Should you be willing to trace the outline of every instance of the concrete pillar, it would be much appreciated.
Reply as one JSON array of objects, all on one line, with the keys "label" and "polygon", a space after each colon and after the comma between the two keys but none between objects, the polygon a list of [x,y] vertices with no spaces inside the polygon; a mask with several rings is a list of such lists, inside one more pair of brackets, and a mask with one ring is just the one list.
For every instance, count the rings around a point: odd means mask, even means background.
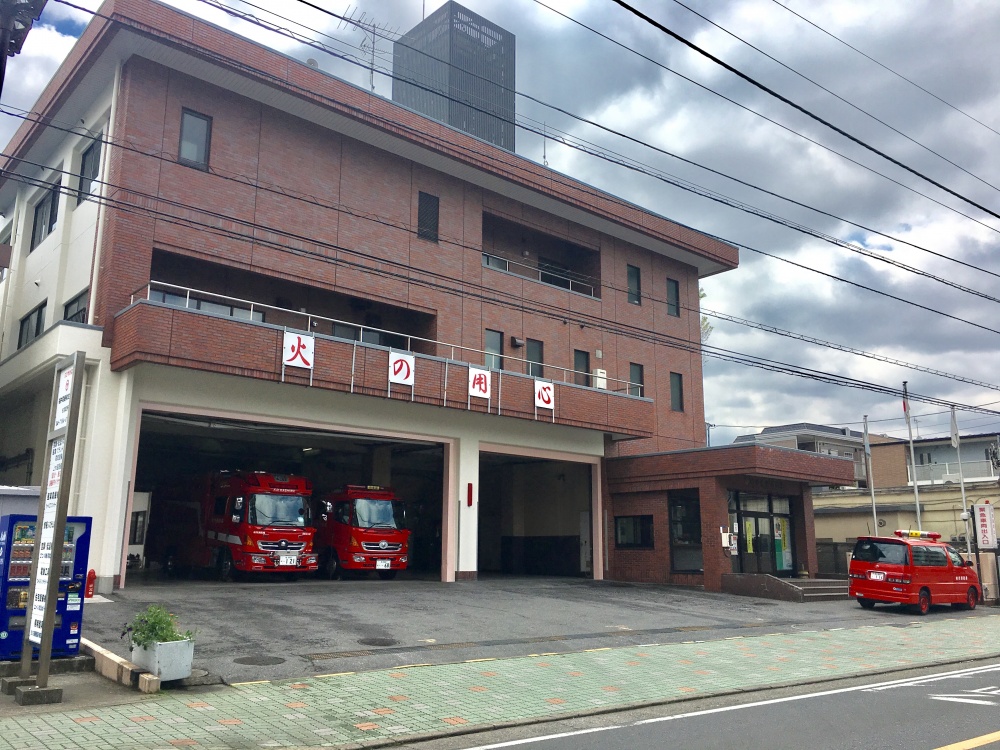
[{"label": "concrete pillar", "polygon": [[457,507],[458,543],[456,578],[460,580],[476,580],[478,568],[479,442],[474,439],[460,439],[456,448],[457,461],[456,470],[456,491],[453,495],[454,502]]}]

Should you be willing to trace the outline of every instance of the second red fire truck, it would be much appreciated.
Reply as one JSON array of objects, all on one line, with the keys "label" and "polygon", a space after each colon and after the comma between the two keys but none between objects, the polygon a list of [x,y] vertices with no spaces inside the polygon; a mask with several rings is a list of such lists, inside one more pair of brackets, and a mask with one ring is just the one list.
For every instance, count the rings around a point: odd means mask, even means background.
[{"label": "second red fire truck", "polygon": [[382,579],[393,579],[398,571],[407,569],[410,531],[404,528],[404,509],[402,501],[391,488],[377,486],[349,485],[338,491],[322,496],[316,504],[314,523],[316,527],[316,549],[320,557],[321,570],[326,577],[335,578],[343,571],[375,571]]},{"label": "second red fire truck", "polygon": [[190,568],[211,568],[224,581],[241,573],[284,574],[290,579],[318,568],[310,516],[311,481],[299,476],[261,472],[234,472],[223,471],[197,477],[190,483],[153,495],[147,557],[160,560],[167,574]]}]

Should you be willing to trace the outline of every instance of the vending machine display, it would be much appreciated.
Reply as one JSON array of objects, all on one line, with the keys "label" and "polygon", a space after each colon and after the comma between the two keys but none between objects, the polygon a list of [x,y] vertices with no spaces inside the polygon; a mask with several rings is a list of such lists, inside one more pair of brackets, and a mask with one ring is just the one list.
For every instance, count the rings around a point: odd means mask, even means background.
[{"label": "vending machine display", "polygon": [[[9,515],[0,517],[0,600],[3,604],[0,614],[0,660],[20,659],[25,639],[26,625],[29,612],[30,577],[36,527],[36,517],[32,515]],[[53,632],[52,657],[75,656],[79,651],[92,519],[88,517],[69,517],[66,522]]]}]

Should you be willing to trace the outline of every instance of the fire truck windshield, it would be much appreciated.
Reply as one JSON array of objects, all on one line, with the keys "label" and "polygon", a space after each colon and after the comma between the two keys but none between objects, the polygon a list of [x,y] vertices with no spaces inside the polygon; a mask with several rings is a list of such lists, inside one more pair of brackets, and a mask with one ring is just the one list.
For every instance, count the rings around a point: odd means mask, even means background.
[{"label": "fire truck windshield", "polygon": [[251,496],[249,522],[254,525],[263,525],[306,526],[306,497],[260,493]]},{"label": "fire truck windshield", "polygon": [[358,526],[362,528],[403,528],[403,514],[402,503],[368,498],[357,498],[354,502],[355,506],[354,510]]}]

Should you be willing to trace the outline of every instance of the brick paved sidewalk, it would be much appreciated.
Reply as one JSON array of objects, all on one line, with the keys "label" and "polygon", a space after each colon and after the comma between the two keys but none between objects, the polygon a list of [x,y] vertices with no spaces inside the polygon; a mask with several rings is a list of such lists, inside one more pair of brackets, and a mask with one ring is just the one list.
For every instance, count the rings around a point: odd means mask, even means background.
[{"label": "brick paved sidewalk", "polygon": [[754,689],[1000,655],[1000,615],[984,614],[955,620],[941,616],[892,625],[733,638],[724,640],[595,650],[431,666],[411,665],[389,670],[313,676],[296,681],[245,683],[197,694],[164,692],[141,702],[90,711],[79,710],[0,720],[0,748],[14,750],[88,748],[291,748],[372,745],[645,704],[667,702]]}]

